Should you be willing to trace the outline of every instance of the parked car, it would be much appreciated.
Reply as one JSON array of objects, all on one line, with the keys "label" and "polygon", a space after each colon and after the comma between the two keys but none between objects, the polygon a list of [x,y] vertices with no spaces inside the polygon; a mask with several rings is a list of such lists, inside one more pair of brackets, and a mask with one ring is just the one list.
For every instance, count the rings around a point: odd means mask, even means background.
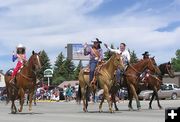
[{"label": "parked car", "polygon": [[[160,99],[168,99],[166,98],[170,99],[169,98],[174,100],[178,98],[176,97],[180,97],[180,86],[179,88],[176,84],[168,83],[163,83],[165,84],[161,85],[161,87],[159,91],[158,90],[158,95]],[[138,96],[139,96],[139,99],[144,100],[150,100],[152,96],[153,92],[152,90],[144,90],[143,92],[142,90]]]}]

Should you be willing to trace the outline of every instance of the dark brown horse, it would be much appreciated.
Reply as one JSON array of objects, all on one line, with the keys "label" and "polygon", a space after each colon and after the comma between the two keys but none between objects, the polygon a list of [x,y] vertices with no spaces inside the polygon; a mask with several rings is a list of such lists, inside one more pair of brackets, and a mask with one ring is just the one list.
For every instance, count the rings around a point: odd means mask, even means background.
[{"label": "dark brown horse", "polygon": [[10,73],[8,71],[5,75],[5,80],[7,92],[8,99],[7,101],[8,103],[10,99],[12,102],[11,109],[11,113],[16,113],[17,111],[14,101],[17,99],[19,99],[20,103],[20,108],[17,110],[20,112],[22,112],[24,101],[24,99],[25,91],[28,90],[30,96],[29,111],[33,110],[32,109],[32,97],[33,97],[36,84],[36,76],[37,71],[41,69],[40,53],[35,53],[33,50],[32,55],[29,59],[28,62],[26,62],[20,72],[16,75],[14,83],[16,84],[14,84],[10,83],[11,77]]},{"label": "dark brown horse", "polygon": [[[162,83],[162,79],[165,74],[167,74],[172,78],[174,78],[174,73],[172,69],[171,63],[170,62],[161,64],[158,66],[161,72],[162,73],[157,76],[158,75],[151,75],[150,73],[149,77],[146,77],[145,80],[147,81],[145,81],[148,85],[147,87],[145,84],[141,85],[139,85],[139,89],[138,92],[142,91],[143,90],[150,89],[148,90],[153,90],[153,92],[150,103],[149,104],[149,109],[152,109],[152,102],[154,98],[155,97],[156,97],[158,105],[158,107],[161,109],[162,108],[159,102],[159,98],[157,92],[159,90]],[[115,97],[115,96],[118,91],[122,86],[116,82],[116,83],[113,87],[112,95],[112,99],[115,107],[115,110],[118,110],[118,108],[116,104]]]},{"label": "dark brown horse", "polygon": [[137,93],[138,89],[138,79],[140,75],[144,70],[145,72],[145,69],[149,69],[151,72],[155,73],[160,74],[160,70],[159,69],[156,65],[156,63],[154,59],[154,57],[152,58],[142,60],[137,63],[133,65],[129,65],[126,70],[124,76],[125,74],[125,80],[127,84],[129,98],[129,102],[128,106],[130,110],[134,109],[132,107],[132,101],[133,97],[135,97],[137,105],[138,110],[142,108],[141,107],[138,97]]},{"label": "dark brown horse", "polygon": [[157,76],[155,75],[149,75],[149,77],[145,78],[145,79],[148,84],[149,89],[152,89],[153,91],[153,92],[149,105],[149,109],[152,109],[152,102],[154,98],[155,97],[156,97],[158,106],[161,110],[162,109],[162,105],[161,107],[159,100],[158,91],[159,90],[162,83],[163,77],[165,74],[168,74],[170,78],[174,78],[174,73],[172,69],[171,63],[169,62],[167,63],[161,64],[160,63],[159,68],[161,72],[161,74]]}]

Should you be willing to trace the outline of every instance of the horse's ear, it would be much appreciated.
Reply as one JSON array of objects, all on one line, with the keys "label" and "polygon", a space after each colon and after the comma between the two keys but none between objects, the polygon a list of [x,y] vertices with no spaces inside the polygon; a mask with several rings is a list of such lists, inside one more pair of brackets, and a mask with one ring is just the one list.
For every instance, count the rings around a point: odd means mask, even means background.
[{"label": "horse's ear", "polygon": [[152,59],[155,59],[155,56],[153,56]]},{"label": "horse's ear", "polygon": [[35,53],[34,49],[32,52],[32,55],[36,54]]},{"label": "horse's ear", "polygon": [[167,64],[171,65],[169,64],[171,64],[170,60]]},{"label": "horse's ear", "polygon": [[40,55],[41,55],[42,52],[41,51],[37,54]]}]

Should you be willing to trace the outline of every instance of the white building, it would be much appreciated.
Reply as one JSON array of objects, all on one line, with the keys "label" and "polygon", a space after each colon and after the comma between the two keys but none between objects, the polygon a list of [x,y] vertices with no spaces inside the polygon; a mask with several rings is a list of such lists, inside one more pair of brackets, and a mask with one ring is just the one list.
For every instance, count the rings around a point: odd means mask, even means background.
[{"label": "white building", "polygon": [[0,87],[5,87],[5,83],[4,74],[1,69],[0,72]]}]

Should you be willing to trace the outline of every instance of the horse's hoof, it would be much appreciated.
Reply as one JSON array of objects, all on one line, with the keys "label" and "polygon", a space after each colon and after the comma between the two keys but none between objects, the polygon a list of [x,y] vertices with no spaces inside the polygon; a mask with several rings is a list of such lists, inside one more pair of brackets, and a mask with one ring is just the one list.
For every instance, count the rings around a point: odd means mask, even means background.
[{"label": "horse's hoof", "polygon": [[29,109],[30,113],[32,110],[33,109]]},{"label": "horse's hoof", "polygon": [[115,111],[119,111],[119,109],[117,108],[115,108]]},{"label": "horse's hoof", "polygon": [[141,107],[138,107],[137,110],[140,111],[141,111]]},{"label": "horse's hoof", "polygon": [[99,113],[102,113],[103,112],[101,108],[99,111]]},{"label": "horse's hoof", "polygon": [[152,107],[149,107],[149,110],[152,110]]},{"label": "horse's hoof", "polygon": [[159,109],[162,110],[164,108],[161,106],[159,106]]},{"label": "horse's hoof", "polygon": [[133,111],[133,108],[129,108],[129,111]]},{"label": "horse's hoof", "polygon": [[16,112],[15,111],[11,111],[11,114],[16,114]]},{"label": "horse's hoof", "polygon": [[87,110],[87,109],[83,108],[83,110],[86,114]]},{"label": "horse's hoof", "polygon": [[18,112],[22,112],[22,110],[18,109]]}]

